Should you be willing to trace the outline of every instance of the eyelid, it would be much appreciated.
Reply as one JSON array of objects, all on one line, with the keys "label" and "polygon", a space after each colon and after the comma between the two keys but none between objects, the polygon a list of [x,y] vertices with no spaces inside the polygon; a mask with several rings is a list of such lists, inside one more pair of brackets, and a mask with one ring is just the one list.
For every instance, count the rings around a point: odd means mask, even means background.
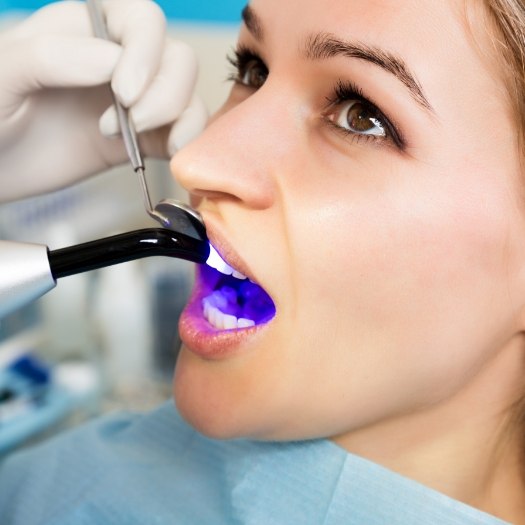
[{"label": "eyelid", "polygon": [[[393,120],[387,116],[385,112],[369,96],[364,93],[362,88],[353,82],[339,79],[334,87],[331,95],[326,98],[328,102],[328,108],[334,108],[341,105],[350,100],[359,100],[372,108],[377,112],[379,117],[387,132],[388,137],[382,139],[383,140],[391,140],[394,145],[401,150],[405,150],[407,144],[403,134]],[[341,129],[349,133],[353,133],[349,130]],[[378,136],[377,140],[381,140]]]}]

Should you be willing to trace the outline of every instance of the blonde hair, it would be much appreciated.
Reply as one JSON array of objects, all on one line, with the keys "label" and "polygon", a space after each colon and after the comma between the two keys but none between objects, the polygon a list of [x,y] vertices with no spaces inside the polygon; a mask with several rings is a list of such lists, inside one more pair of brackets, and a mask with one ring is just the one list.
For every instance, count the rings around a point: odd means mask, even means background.
[{"label": "blonde hair", "polygon": [[[525,11],[525,0],[481,0],[492,27],[490,37],[498,62],[503,71],[512,111],[516,122],[521,165],[525,168]],[[520,442],[525,444],[525,379],[524,377],[523,395],[511,408],[508,429],[513,433],[517,432]],[[525,447],[523,447],[522,462],[522,474],[525,481]]]},{"label": "blonde hair", "polygon": [[481,0],[494,30],[490,36],[494,49],[498,58],[498,62],[503,69],[510,101],[516,120],[520,140],[521,158],[525,158],[524,140],[525,132],[525,0]]}]

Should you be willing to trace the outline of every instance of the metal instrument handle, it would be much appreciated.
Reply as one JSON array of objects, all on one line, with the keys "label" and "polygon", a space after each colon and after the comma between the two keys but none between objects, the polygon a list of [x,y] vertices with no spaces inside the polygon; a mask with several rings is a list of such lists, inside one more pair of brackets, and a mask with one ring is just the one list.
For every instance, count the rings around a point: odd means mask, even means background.
[{"label": "metal instrument handle", "polygon": [[[152,208],[151,201],[144,173],[145,167],[144,162],[139,147],[136,131],[130,117],[128,109],[123,106],[118,100],[112,89],[111,92],[122,136],[127,153],[133,168],[140,176],[145,206],[148,213],[152,213]],[[95,36],[105,40],[112,41],[109,35],[107,27],[104,13],[98,0],[86,0],[87,6]]]}]

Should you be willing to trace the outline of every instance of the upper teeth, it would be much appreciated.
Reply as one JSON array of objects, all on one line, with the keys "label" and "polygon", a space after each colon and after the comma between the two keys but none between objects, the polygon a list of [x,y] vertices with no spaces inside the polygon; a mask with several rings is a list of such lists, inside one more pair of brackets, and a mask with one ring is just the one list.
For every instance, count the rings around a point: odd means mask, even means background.
[{"label": "upper teeth", "polygon": [[206,263],[208,265],[214,268],[220,272],[226,275],[231,275],[238,279],[246,279],[247,277],[230,266],[224,261],[212,245],[210,243],[210,254]]}]

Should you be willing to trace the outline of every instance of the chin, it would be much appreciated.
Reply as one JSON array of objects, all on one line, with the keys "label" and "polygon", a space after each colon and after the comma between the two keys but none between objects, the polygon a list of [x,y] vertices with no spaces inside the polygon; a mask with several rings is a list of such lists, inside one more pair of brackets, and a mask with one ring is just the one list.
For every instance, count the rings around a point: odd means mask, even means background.
[{"label": "chin", "polygon": [[175,398],[175,402],[182,418],[199,433],[211,439],[220,440],[227,440],[244,437],[242,435],[238,435],[231,427],[221,419],[207,413],[184,405],[180,403]]},{"label": "chin", "polygon": [[187,349],[182,346],[175,371],[173,386],[173,395],[176,407],[182,418],[200,433],[211,438],[223,440],[244,437],[250,433],[245,431],[249,425],[242,415],[246,408],[245,397],[237,394],[233,388],[226,388],[229,386],[227,378],[218,378],[207,368],[213,364],[196,362]]},{"label": "chin", "polygon": [[296,439],[298,435],[289,435],[289,412],[273,404],[272,397],[267,395],[267,388],[257,389],[258,380],[251,375],[247,378],[241,373],[239,378],[228,366],[222,367],[220,363],[202,361],[183,346],[179,355],[174,377],[173,394],[175,404],[182,418],[200,433],[210,438],[222,440],[241,438],[253,439],[263,441]]}]

